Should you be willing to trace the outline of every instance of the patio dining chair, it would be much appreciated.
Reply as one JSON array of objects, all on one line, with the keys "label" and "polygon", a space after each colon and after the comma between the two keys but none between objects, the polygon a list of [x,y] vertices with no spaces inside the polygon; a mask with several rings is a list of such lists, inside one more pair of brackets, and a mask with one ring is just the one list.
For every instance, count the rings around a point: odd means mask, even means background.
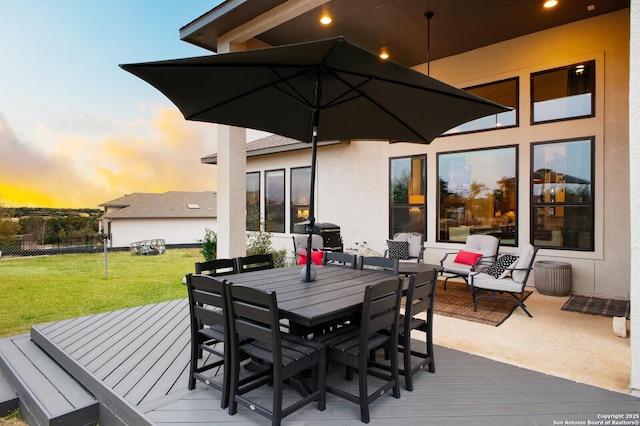
[{"label": "patio dining chair", "polygon": [[468,277],[470,272],[480,265],[489,265],[495,262],[498,255],[500,243],[500,239],[491,235],[469,235],[466,239],[464,247],[459,251],[446,253],[440,261],[442,269],[441,275],[445,276],[444,285],[444,290],[446,290],[447,282],[450,278],[462,278],[468,285]]},{"label": "patio dining chair", "polygon": [[323,259],[323,265],[340,267],[348,269],[356,269],[357,263],[357,255],[340,252],[330,252],[326,251],[328,252],[324,252]]},{"label": "patio dining chair", "polygon": [[[398,345],[398,351],[403,353],[403,361],[399,368],[399,374],[405,377],[405,390],[413,391],[413,376],[427,367],[429,372],[435,373],[435,364],[433,344],[433,313],[435,290],[438,274],[435,269],[431,271],[427,271],[411,275],[406,296],[404,314],[399,315],[399,323],[398,330],[399,334]],[[412,346],[411,333],[414,330],[425,333],[425,351]],[[374,366],[387,371],[391,368],[388,363],[374,362]],[[389,356],[388,349],[385,353],[385,359]],[[415,363],[413,358],[418,358],[419,362]]]},{"label": "patio dining chair", "polygon": [[250,255],[242,257],[238,257],[236,260],[237,262],[238,272],[241,273],[261,270],[270,269],[274,268],[274,264],[272,252],[267,254],[262,254]]},{"label": "patio dining chair", "polygon": [[370,269],[375,270],[391,275],[399,275],[399,260],[384,257],[374,256],[361,256],[358,260],[358,265],[360,270]]},{"label": "patio dining chair", "polygon": [[[191,346],[190,367],[188,385],[188,390],[193,390],[196,385],[196,381],[200,381],[211,387],[221,391],[221,407],[226,408],[229,404],[230,376],[228,369],[230,365],[230,354],[224,337],[228,336],[227,301],[226,294],[228,285],[212,276],[188,274],[187,279],[190,318]],[[243,377],[242,386],[264,374],[264,370],[257,369],[250,374]],[[244,345],[245,341],[243,338],[237,345]],[[208,353],[207,357],[203,358],[203,352]],[[222,370],[222,381],[218,376]]]},{"label": "patio dining chair", "polygon": [[[317,401],[318,410],[324,411],[326,406],[326,347],[314,341],[280,332],[279,315],[276,293],[238,285],[230,285],[227,295],[229,309],[230,341],[232,356],[229,414],[234,415],[237,411],[238,403],[271,420],[272,425],[280,425],[281,420],[285,417],[313,401]],[[287,407],[283,407],[283,394],[285,382],[308,369],[312,369],[312,382],[308,393]],[[259,380],[244,388],[239,386],[240,372],[240,354],[259,361],[263,365],[269,365],[270,374],[262,380]],[[268,408],[263,394],[259,393],[254,398],[246,393],[262,385],[269,385],[272,389],[271,407]],[[247,344],[239,345],[239,335],[246,336]]]},{"label": "patio dining chair", "polygon": [[195,262],[195,274],[206,274],[214,277],[227,275],[234,274],[238,273],[236,259],[214,259],[209,261],[199,262]]},{"label": "patio dining chair", "polygon": [[[327,346],[328,363],[346,366],[346,380],[352,380],[354,370],[358,375],[358,389],[357,394],[353,394],[343,387],[327,385],[327,391],[349,401],[359,404],[362,422],[369,423],[370,419],[369,405],[391,389],[394,398],[400,398],[399,376],[397,351],[398,339],[398,314],[402,292],[402,278],[396,278],[383,281],[366,287],[363,302],[363,306],[359,325],[346,325],[313,339]],[[390,348],[389,354],[390,360],[390,373],[384,377],[376,371],[375,377],[381,378],[385,381],[371,393],[369,389],[369,382],[368,377],[371,372],[369,354],[379,348]]]}]

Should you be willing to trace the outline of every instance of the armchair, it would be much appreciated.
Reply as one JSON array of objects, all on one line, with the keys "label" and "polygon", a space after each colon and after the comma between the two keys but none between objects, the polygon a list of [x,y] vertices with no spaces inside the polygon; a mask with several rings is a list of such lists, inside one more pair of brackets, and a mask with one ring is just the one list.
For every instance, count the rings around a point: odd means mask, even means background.
[{"label": "armchair", "polygon": [[500,239],[494,236],[488,235],[469,235],[466,240],[464,247],[460,251],[456,252],[445,253],[444,257],[439,261],[443,269],[442,275],[447,274],[444,283],[445,291],[448,279],[453,278],[463,278],[468,285],[468,276],[478,265],[485,264],[491,264],[495,262],[497,258],[500,244]]},{"label": "armchair", "polygon": [[423,261],[424,249],[424,238],[423,234],[415,232],[402,232],[395,234],[392,240],[387,240],[387,249],[385,250],[384,257],[387,257],[400,260],[409,260],[419,262]]},{"label": "armchair", "polygon": [[[477,311],[478,301],[484,299],[505,300],[514,302],[523,309],[528,316],[532,317],[531,313],[527,310],[523,302],[526,284],[531,271],[538,248],[534,248],[531,244],[527,244],[519,249],[516,257],[505,255],[496,261],[495,264],[488,267],[483,267],[481,271],[474,271],[469,274],[469,282],[474,302],[474,311]],[[502,261],[504,256],[506,260]]]}]

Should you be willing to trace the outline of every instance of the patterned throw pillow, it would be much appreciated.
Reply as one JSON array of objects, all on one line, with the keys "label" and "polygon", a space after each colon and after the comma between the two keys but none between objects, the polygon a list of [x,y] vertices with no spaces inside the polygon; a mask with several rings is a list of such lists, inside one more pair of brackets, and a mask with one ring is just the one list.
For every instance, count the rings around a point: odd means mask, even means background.
[{"label": "patterned throw pillow", "polygon": [[409,245],[408,241],[387,240],[388,252],[388,257],[392,259],[406,260],[410,259],[409,254]]},{"label": "patterned throw pillow", "polygon": [[509,254],[505,254],[497,259],[497,260],[494,264],[487,268],[487,273],[498,279],[505,278],[509,275],[511,271],[508,268],[515,263],[518,259],[518,257]]}]

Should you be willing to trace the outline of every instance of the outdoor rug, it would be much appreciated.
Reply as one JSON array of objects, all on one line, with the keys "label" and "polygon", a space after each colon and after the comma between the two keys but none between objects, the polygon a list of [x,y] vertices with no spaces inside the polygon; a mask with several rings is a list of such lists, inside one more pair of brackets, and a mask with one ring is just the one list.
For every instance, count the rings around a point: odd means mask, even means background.
[{"label": "outdoor rug", "polygon": [[565,311],[575,312],[594,315],[599,315],[607,317],[628,317],[630,306],[630,302],[626,300],[601,298],[585,296],[572,295],[561,309]]},{"label": "outdoor rug", "polygon": [[[472,295],[467,284],[463,282],[448,281],[446,291],[444,289],[442,280],[438,280],[434,302],[434,313],[436,314],[494,326],[498,326],[508,319],[517,306],[515,303],[505,301],[487,300],[481,300],[478,304],[478,311],[474,312]],[[525,291],[525,299],[533,292]]]}]

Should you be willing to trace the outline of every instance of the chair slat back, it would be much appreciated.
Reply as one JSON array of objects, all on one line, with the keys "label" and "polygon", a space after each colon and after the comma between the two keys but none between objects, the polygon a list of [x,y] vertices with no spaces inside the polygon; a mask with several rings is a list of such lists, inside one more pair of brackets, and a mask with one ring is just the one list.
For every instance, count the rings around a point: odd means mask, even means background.
[{"label": "chair slat back", "polygon": [[193,274],[187,274],[187,284],[192,325],[196,319],[202,325],[211,326],[216,325],[223,326],[226,330],[227,322],[224,310],[226,306],[225,284],[213,277],[207,275]]},{"label": "chair slat back", "polygon": [[275,268],[274,267],[273,255],[270,253],[266,254],[259,254],[246,256],[237,258],[238,272],[241,273],[262,270]]},{"label": "chair slat back", "polygon": [[228,303],[230,314],[230,332],[236,335],[239,335],[259,341],[273,346],[274,353],[280,352],[279,344],[281,336],[280,334],[279,317],[275,292],[266,292],[262,290],[247,287],[239,285],[230,285],[228,292]]},{"label": "chair slat back", "polygon": [[389,274],[390,275],[398,275],[399,261],[398,259],[393,259],[384,257],[374,256],[361,256],[358,262],[360,270],[367,269],[380,269],[380,272]]},{"label": "chair slat back", "polygon": [[238,272],[237,264],[235,259],[215,259],[209,261],[199,262],[195,262],[195,270],[196,274],[207,274],[213,276],[221,276],[233,274],[239,273]]},{"label": "chair slat back", "polygon": [[324,252],[323,259],[323,263],[324,265],[340,267],[348,269],[356,269],[357,261],[357,255],[353,254],[353,255],[347,253],[341,252]]},{"label": "chair slat back", "polygon": [[361,322],[361,338],[366,341],[366,337],[371,334],[381,330],[391,330],[397,326],[399,308],[402,291],[402,279],[397,278],[384,281],[374,285],[366,287],[365,292]]},{"label": "chair slat back", "polygon": [[[438,275],[435,269],[432,271],[427,271],[411,276],[407,292],[405,311],[405,317],[409,318],[426,311],[428,320],[433,311],[434,300],[436,284]],[[410,327],[410,321],[405,321],[405,327]]]}]

